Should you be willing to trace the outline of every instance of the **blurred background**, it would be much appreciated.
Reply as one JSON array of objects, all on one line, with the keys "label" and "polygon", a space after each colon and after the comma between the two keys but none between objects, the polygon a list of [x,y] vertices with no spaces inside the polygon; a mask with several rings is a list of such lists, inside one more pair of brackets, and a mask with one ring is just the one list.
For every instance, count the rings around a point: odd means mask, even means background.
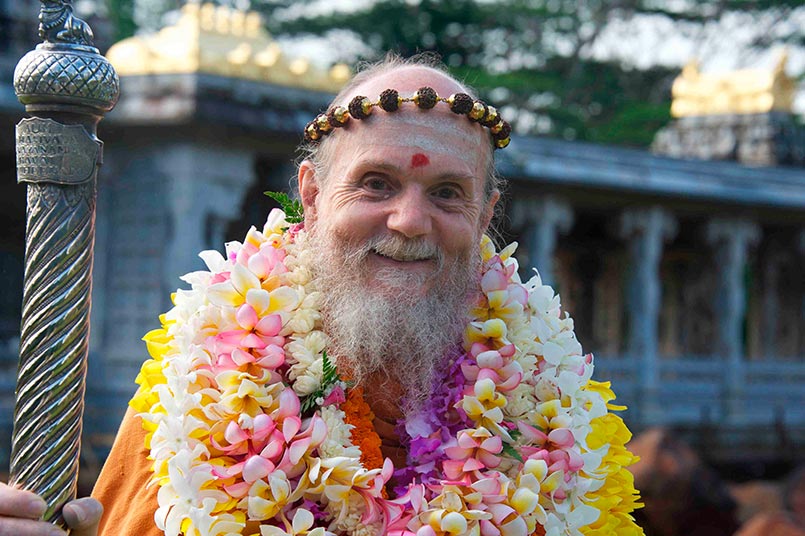
[{"label": "blurred background", "polygon": [[[498,224],[503,240],[518,240],[523,277],[534,268],[561,293],[564,308],[575,318],[578,338],[596,357],[596,379],[612,380],[643,461],[633,469],[647,506],[639,515],[648,535],[805,534],[805,263],[805,8],[800,1],[587,0],[433,1],[356,0],[193,2],[174,0],[74,0],[75,13],[91,23],[98,45],[121,74],[122,95],[118,107],[99,125],[105,151],[99,186],[91,348],[81,482],[88,491],[109,449],[145,353],[140,337],[156,325],[183,273],[202,267],[195,253],[242,237],[250,225],[260,225],[273,204],[260,192],[289,188],[295,152],[304,125],[323,108],[360,61],[376,59],[389,49],[407,55],[428,50],[440,54],[453,73],[473,87],[515,126],[512,145],[497,155],[499,171],[510,181],[506,210]],[[7,468],[12,421],[23,270],[25,190],[16,184],[13,126],[24,114],[11,85],[14,64],[36,43],[38,3],[0,0],[0,276],[0,472]]]}]

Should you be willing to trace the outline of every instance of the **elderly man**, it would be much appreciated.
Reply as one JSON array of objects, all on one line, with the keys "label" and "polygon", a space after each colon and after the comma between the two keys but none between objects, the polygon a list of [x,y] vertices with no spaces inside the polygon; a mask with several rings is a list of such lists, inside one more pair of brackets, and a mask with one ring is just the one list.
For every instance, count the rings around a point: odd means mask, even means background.
[{"label": "elderly man", "polygon": [[[195,398],[163,389],[183,377],[164,379],[167,346],[182,346],[176,324],[192,325],[182,310],[192,298],[177,296],[177,311],[160,333],[147,337],[159,378],[154,381],[147,363],[140,378],[141,387],[126,418],[92,496],[66,505],[65,516],[76,536],[96,535],[103,503],[100,534],[325,534],[323,527],[335,534],[544,534],[542,526],[621,525],[635,505],[629,476],[616,487],[627,490],[620,514],[612,517],[573,498],[578,490],[601,494],[608,486],[585,484],[582,472],[604,467],[599,443],[626,454],[624,466],[632,460],[620,442],[599,438],[589,444],[572,427],[570,386],[574,385],[583,410],[606,414],[606,389],[586,386],[592,359],[581,355],[569,322],[561,319],[552,292],[543,307],[516,278],[516,266],[504,251],[497,257],[483,240],[500,195],[492,151],[508,144],[509,127],[491,108],[467,95],[468,89],[436,66],[391,58],[359,74],[306,131],[309,155],[299,166],[298,185],[305,225],[293,224],[283,235],[271,217],[262,232],[254,231],[224,257],[209,254],[204,258],[212,271],[186,279],[220,310],[193,329],[204,332],[212,321],[228,325],[192,346],[205,364],[178,374],[190,377]],[[43,509],[29,493],[0,488],[0,534],[47,534],[42,523],[33,521]],[[164,415],[189,402],[201,404],[175,422],[203,422],[206,446],[192,454],[166,436]],[[551,349],[551,364],[537,365],[539,338],[523,312],[543,308],[564,342]],[[193,463],[185,464],[179,452],[203,458],[205,483],[194,492]],[[538,379],[543,370],[556,371],[555,381]],[[283,293],[282,281],[292,281],[297,291]],[[596,474],[620,474],[616,463]],[[517,330],[526,337],[515,345]],[[566,500],[567,508],[551,509]]]}]

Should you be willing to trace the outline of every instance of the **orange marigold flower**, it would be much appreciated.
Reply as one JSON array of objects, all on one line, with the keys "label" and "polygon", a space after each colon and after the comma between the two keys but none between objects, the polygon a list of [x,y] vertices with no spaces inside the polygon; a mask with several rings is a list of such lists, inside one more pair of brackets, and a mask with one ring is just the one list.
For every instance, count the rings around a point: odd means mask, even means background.
[{"label": "orange marigold flower", "polygon": [[361,456],[360,461],[366,469],[382,468],[384,459],[380,448],[381,440],[373,426],[374,415],[370,408],[363,398],[363,387],[354,387],[347,392],[345,402],[341,404],[341,409],[345,414],[345,422],[354,427],[351,431],[351,441],[361,449]]}]

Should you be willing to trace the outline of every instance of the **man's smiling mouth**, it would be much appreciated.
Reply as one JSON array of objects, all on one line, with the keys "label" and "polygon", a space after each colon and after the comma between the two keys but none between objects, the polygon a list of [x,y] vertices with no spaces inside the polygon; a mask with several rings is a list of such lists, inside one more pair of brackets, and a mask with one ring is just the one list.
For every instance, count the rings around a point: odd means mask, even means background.
[{"label": "man's smiling mouth", "polygon": [[375,248],[371,252],[382,258],[399,262],[422,262],[435,260],[434,257],[430,256],[410,255],[403,252],[395,253],[384,253],[379,251]]}]

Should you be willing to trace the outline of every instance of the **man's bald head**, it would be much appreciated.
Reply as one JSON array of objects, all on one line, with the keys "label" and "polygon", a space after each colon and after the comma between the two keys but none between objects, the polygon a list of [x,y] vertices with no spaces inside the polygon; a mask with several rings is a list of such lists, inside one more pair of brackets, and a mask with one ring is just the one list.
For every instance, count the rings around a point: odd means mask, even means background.
[{"label": "man's bald head", "polygon": [[[355,96],[363,95],[374,101],[385,89],[394,89],[404,96],[411,95],[424,85],[433,88],[439,96],[446,97],[455,93],[466,93],[476,99],[474,91],[450,75],[442,64],[434,56],[425,54],[406,59],[390,54],[379,62],[367,65],[357,73],[332,101],[330,106],[347,106]],[[484,170],[485,180],[485,196],[488,200],[500,187],[502,182],[494,167],[494,151],[488,130],[477,124],[465,124],[466,118],[459,116],[445,118],[441,111],[446,110],[446,105],[442,110],[417,113],[402,113],[394,112],[396,124],[429,127],[437,125],[445,130],[445,135],[437,147],[430,148],[442,152],[448,152],[452,137],[467,136],[468,127],[483,141],[479,145],[486,154]],[[310,143],[303,147],[305,158],[314,164],[319,181],[323,182],[327,180],[337,150],[339,131],[315,143]],[[364,120],[366,127],[372,127],[374,123],[386,120],[382,116],[387,113],[378,108],[375,114]],[[411,145],[419,145],[415,128],[407,130]],[[457,122],[458,128],[452,130],[444,127],[452,120]],[[349,131],[357,121],[353,119],[345,128],[337,130]],[[411,111],[415,111],[415,105],[409,104]],[[447,116],[455,115],[448,111]]]},{"label": "man's bald head", "polygon": [[394,86],[402,95],[411,94],[421,87],[424,80],[428,86],[434,88],[438,94],[446,96],[452,93],[462,92],[476,98],[474,91],[456,79],[436,60],[429,56],[416,56],[410,59],[403,59],[397,56],[389,56],[385,59],[361,69],[341,90],[331,103],[346,106],[355,95],[377,95],[389,87],[384,81],[392,77],[399,87]]}]

